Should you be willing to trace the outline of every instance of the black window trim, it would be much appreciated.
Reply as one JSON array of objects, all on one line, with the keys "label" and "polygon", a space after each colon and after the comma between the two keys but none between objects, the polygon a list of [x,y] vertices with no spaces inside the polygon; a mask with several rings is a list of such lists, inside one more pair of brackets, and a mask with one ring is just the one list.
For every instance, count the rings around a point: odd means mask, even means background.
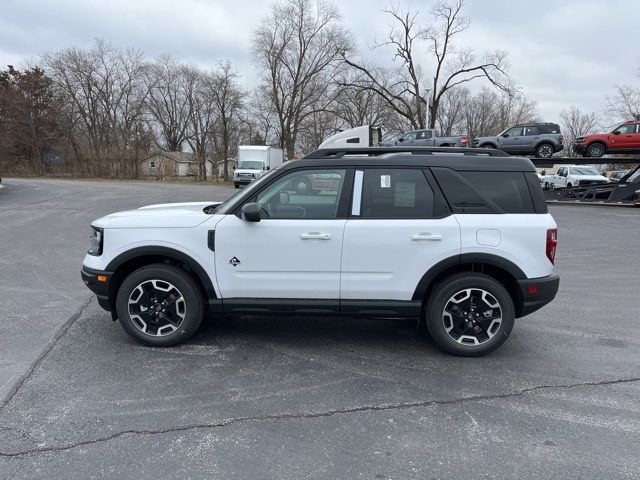
[{"label": "black window trim", "polygon": [[255,203],[258,195],[285,176],[295,172],[325,170],[345,170],[345,177],[337,208],[336,216],[332,218],[270,218],[270,220],[335,220],[346,219],[350,206],[350,200],[352,195],[354,170],[353,166],[324,165],[322,166],[304,166],[283,170],[280,174],[276,175],[267,183],[249,197],[235,207],[234,210],[227,214],[234,215],[241,218],[241,210],[244,205],[250,203]]}]

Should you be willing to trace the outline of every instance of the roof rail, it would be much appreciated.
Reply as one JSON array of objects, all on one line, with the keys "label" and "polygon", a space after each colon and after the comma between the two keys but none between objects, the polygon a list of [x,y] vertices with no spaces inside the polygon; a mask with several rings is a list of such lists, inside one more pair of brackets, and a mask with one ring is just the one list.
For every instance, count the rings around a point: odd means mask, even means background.
[{"label": "roof rail", "polygon": [[377,156],[392,153],[403,153],[415,155],[429,155],[445,153],[459,154],[471,156],[476,156],[480,155],[494,157],[507,157],[511,156],[502,151],[494,149],[461,147],[399,147],[373,147],[351,148],[335,148],[319,149],[312,152],[303,157],[303,159],[340,158],[346,155],[358,155]]}]

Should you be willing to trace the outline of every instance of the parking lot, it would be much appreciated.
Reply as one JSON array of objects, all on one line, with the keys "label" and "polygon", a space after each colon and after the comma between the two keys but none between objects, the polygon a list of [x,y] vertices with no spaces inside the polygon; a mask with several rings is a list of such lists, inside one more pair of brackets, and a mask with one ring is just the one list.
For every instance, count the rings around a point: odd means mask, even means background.
[{"label": "parking lot", "polygon": [[29,179],[3,179],[6,188],[0,189],[0,291],[3,334],[0,343],[0,478],[285,478],[640,478],[640,274],[640,209],[559,205],[550,208],[559,226],[558,270],[562,279],[557,300],[531,316],[518,320],[507,343],[491,355],[476,359],[448,356],[411,322],[325,318],[222,318],[208,322],[187,344],[167,350],[138,346],[97,304],[80,279],[79,271],[87,243],[89,221],[110,212],[165,201],[222,200],[235,192],[232,187],[181,184],[125,183]]}]

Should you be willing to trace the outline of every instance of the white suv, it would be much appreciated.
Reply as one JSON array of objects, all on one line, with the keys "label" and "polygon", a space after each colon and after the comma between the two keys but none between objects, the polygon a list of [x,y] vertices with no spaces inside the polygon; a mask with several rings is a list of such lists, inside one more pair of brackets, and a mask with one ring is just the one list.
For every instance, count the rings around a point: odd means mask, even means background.
[{"label": "white suv", "polygon": [[[510,334],[515,319],[537,310],[555,297],[560,279],[553,272],[558,229],[545,204],[535,169],[529,160],[482,149],[396,148],[322,149],[265,175],[222,204],[208,202],[156,205],[106,216],[92,223],[92,246],[84,260],[82,276],[86,284],[132,337],[146,345],[169,346],[181,343],[195,332],[205,315],[234,314],[268,314],[325,315],[423,319],[435,341],[447,352],[468,356],[482,355],[500,346]],[[311,187],[302,192],[295,187],[303,182]]]}]

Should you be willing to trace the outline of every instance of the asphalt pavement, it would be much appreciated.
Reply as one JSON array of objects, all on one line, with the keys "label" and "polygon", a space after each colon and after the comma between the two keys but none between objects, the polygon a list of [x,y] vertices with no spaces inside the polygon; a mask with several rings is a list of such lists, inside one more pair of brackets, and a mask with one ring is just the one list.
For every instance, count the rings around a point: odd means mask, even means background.
[{"label": "asphalt pavement", "polygon": [[410,322],[324,318],[220,318],[206,323],[188,343],[170,350],[136,345],[96,304],[78,276],[87,241],[89,221],[108,212],[168,201],[221,200],[233,193],[233,188],[199,185],[3,179],[6,188],[0,190],[0,300],[3,332],[0,343],[0,478],[298,478],[438,479],[443,478],[640,478],[640,340],[638,294],[640,287],[639,209],[557,206],[550,208],[559,225],[558,271],[562,281],[556,301],[528,317],[518,320],[509,340],[493,354],[473,360],[445,355]]}]

